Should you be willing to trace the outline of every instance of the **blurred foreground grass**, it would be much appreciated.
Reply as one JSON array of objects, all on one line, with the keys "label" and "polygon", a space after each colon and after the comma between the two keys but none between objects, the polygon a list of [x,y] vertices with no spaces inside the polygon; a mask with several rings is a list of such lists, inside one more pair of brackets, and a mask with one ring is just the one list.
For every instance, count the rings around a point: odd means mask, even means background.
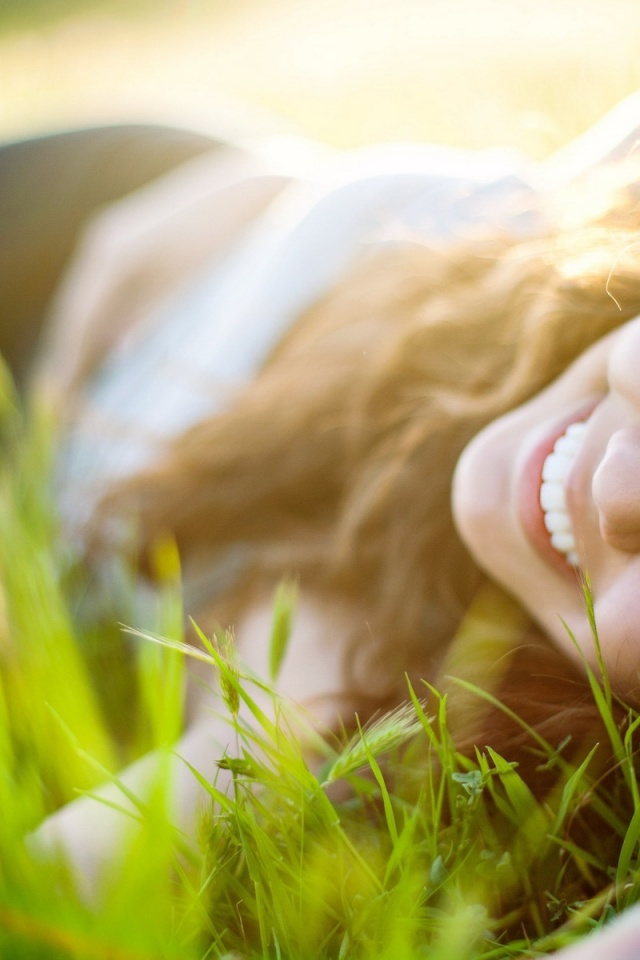
[{"label": "blurred foreground grass", "polygon": [[8,135],[64,125],[127,118],[164,120],[209,127],[230,122],[274,130],[286,124],[336,144],[350,145],[382,139],[420,139],[473,147],[504,145],[517,147],[539,159],[584,129],[623,96],[640,86],[640,9],[634,0],[542,0],[534,5],[512,0],[201,0],[141,0],[126,5],[117,0],[96,0],[85,5],[68,0],[22,6],[4,1],[6,28],[0,38],[0,131]]},{"label": "blurred foreground grass", "polygon": [[[286,706],[273,694],[275,722],[256,703],[256,686],[227,645],[203,638],[213,685],[218,681],[234,752],[219,763],[227,788],[217,780],[206,785],[213,806],[203,821],[199,851],[188,850],[165,816],[169,785],[163,776],[136,809],[137,831],[120,852],[97,900],[87,905],[64,862],[29,856],[23,838],[54,808],[105,777],[122,750],[95,689],[90,654],[69,586],[50,508],[47,468],[50,434],[40,419],[23,420],[13,404],[0,382],[0,544],[1,599],[0,664],[0,957],[12,960],[380,960],[507,960],[525,955],[543,957],[603,923],[640,898],[637,858],[640,834],[636,731],[640,717],[630,710],[622,730],[614,723],[609,686],[590,673],[590,682],[608,732],[586,757],[571,758],[570,737],[554,745],[531,733],[531,750],[541,770],[557,774],[557,785],[539,801],[510,762],[487,747],[470,758],[458,754],[447,730],[447,700],[425,685],[408,692],[408,703],[345,742],[326,742],[322,770],[313,772],[288,724]],[[120,686],[114,708],[132,719],[133,749],[167,749],[181,720],[181,613],[175,591],[168,589],[162,613],[163,640],[141,631],[130,666],[134,688]],[[255,722],[248,724],[239,708],[242,703]],[[96,830],[100,833],[100,807],[96,799]]]}]

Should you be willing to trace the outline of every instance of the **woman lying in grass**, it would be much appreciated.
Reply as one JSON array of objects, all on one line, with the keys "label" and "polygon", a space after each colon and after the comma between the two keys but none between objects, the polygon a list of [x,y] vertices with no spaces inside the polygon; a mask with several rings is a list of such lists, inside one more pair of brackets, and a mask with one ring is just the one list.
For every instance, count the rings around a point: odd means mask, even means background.
[{"label": "woman lying in grass", "polygon": [[[60,410],[59,499],[67,536],[109,592],[116,558],[132,548],[151,585],[163,542],[172,537],[180,550],[186,610],[207,636],[219,625],[233,625],[239,658],[255,676],[269,679],[269,634],[274,586],[286,575],[298,581],[299,600],[276,688],[328,735],[406,701],[409,689],[449,686],[452,672],[487,688],[529,728],[480,699],[452,695],[451,728],[461,752],[488,745],[511,762],[540,797],[553,782],[530,747],[538,735],[578,764],[603,735],[584,672],[604,668],[618,697],[637,704],[640,595],[640,319],[638,170],[633,151],[639,117],[634,99],[567,153],[535,171],[498,154],[472,155],[422,147],[365,151],[345,159],[293,142],[235,147],[189,142],[185,152],[201,154],[98,216],[86,230],[73,264],[57,289],[33,378],[44,396]],[[234,743],[213,691],[195,681],[189,695],[187,727],[175,750],[173,818],[193,838],[206,793],[191,769],[225,789],[218,762]],[[119,811],[83,797],[50,818],[30,840],[39,851],[61,847],[87,892],[100,888],[134,824]],[[495,583],[523,609],[493,597],[494,624],[474,650],[457,643],[465,614],[490,594]],[[122,773],[121,784],[143,796],[158,760],[150,755]],[[31,145],[32,155],[77,149],[64,137]],[[630,954],[614,951],[629,928],[612,926],[606,950],[620,960]],[[109,785],[102,799],[127,807],[121,788]],[[582,586],[588,576],[600,646]],[[21,345],[17,341],[6,349],[19,373]],[[589,958],[597,940],[566,955]],[[266,712],[273,704],[266,693],[257,700]]]}]

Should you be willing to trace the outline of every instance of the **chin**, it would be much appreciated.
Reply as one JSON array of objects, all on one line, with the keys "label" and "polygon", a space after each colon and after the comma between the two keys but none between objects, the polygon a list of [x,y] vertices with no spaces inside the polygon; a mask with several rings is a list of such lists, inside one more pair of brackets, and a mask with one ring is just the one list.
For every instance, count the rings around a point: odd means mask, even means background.
[{"label": "chin", "polygon": [[472,440],[462,453],[454,474],[452,490],[452,510],[458,533],[476,562],[488,576],[516,599],[549,636],[553,636],[560,625],[560,618],[576,611],[576,578],[559,556],[546,560],[534,549],[519,518],[518,491],[523,482],[518,468],[521,457],[522,424],[518,417],[508,415],[487,427]]}]

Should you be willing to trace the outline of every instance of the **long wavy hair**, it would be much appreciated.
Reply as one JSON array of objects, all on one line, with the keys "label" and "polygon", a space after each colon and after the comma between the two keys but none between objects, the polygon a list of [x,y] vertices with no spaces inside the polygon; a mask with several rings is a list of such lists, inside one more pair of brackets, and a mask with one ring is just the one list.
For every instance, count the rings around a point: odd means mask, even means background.
[{"label": "long wavy hair", "polygon": [[[242,571],[229,591],[203,604],[213,619],[232,617],[249,593],[273,583],[285,573],[299,577],[302,589],[345,599],[362,611],[362,629],[352,640],[345,665],[369,712],[406,696],[405,673],[435,681],[463,616],[485,581],[454,529],[450,504],[451,477],[463,447],[484,425],[536,394],[598,337],[640,312],[640,220],[635,171],[624,170],[604,185],[582,185],[592,213],[576,218],[573,197],[555,198],[556,227],[541,239],[524,240],[492,236],[456,249],[439,250],[417,240],[365,253],[349,275],[299,319],[252,382],[225,413],[199,423],[175,440],[160,463],[124,483],[106,498],[101,514],[136,513],[144,556],[166,532],[176,538],[187,572],[225,557],[232,545],[243,545]],[[595,722],[579,675],[533,626],[523,623],[501,676],[501,695],[537,729],[565,734],[569,718],[587,738]],[[462,740],[484,736],[487,723],[497,723],[506,738],[520,739],[521,729],[484,717],[460,724]],[[497,604],[495,627],[500,630],[501,606]],[[567,677],[576,695],[567,699]]]}]

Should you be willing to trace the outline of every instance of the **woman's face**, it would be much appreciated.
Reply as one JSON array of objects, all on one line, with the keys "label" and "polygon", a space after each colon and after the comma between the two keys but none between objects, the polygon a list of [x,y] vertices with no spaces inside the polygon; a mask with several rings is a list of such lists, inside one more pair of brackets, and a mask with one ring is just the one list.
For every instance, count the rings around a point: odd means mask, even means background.
[{"label": "woman's face", "polygon": [[580,571],[587,571],[591,581],[599,639],[610,678],[622,695],[640,697],[640,321],[639,317],[600,340],[568,368],[563,375],[532,400],[489,425],[468,445],[461,457],[454,477],[453,508],[459,532],[480,566],[524,605],[552,639],[576,660],[580,656],[567,632],[567,626],[589,662],[595,665],[595,647],[580,584]]}]

